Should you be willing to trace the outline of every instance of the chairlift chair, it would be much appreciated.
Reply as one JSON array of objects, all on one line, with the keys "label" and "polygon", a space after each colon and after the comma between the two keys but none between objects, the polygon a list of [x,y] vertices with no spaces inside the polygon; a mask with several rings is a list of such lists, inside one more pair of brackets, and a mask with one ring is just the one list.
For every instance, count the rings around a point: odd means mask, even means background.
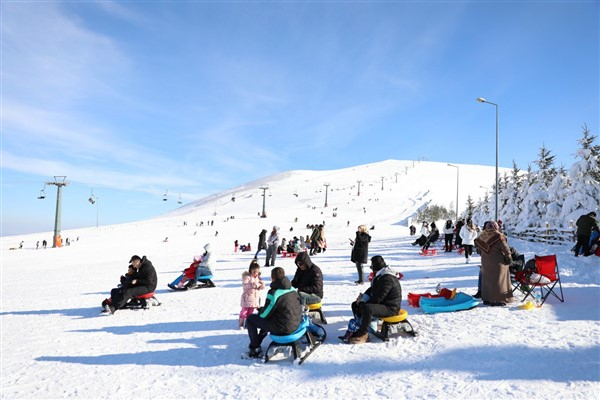
[{"label": "chairlift chair", "polygon": [[44,184],[43,188],[40,192],[39,196],[36,198],[41,199],[45,199],[46,195],[45,190],[46,184]]}]

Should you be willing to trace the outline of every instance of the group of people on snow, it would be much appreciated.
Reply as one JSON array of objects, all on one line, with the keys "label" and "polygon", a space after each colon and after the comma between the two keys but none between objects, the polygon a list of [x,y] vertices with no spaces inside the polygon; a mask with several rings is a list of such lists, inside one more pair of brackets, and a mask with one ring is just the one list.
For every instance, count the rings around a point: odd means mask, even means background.
[{"label": "group of people on snow", "polygon": [[[247,329],[249,341],[249,357],[262,357],[261,343],[269,332],[280,335],[289,335],[297,329],[309,305],[321,302],[324,296],[322,271],[310,258],[317,253],[316,247],[324,250],[324,225],[314,225],[312,234],[305,244],[311,244],[310,251],[296,251],[297,237],[293,240],[296,270],[291,281],[287,277],[283,268],[275,266],[279,243],[279,227],[274,225],[268,237],[266,228],[260,232],[257,251],[247,270],[242,273],[242,292],[238,325],[240,329]],[[499,223],[495,221],[486,221],[481,229],[468,217],[455,225],[448,219],[443,226],[445,252],[450,252],[457,247],[463,247],[466,261],[470,262],[475,246],[481,258],[477,292],[474,297],[481,298],[484,304],[492,306],[503,306],[513,301],[510,268],[518,258],[524,260],[515,249],[510,247]],[[370,287],[358,296],[350,307],[354,316],[354,326],[339,338],[348,343],[359,344],[369,341],[368,332],[372,319],[397,315],[401,309],[402,289],[396,272],[388,266],[381,255],[370,257],[372,276]],[[112,314],[137,296],[154,292],[157,283],[156,272],[151,262],[145,257],[135,255],[130,260],[128,272],[122,276],[120,285],[111,291],[111,297],[103,302],[106,311]],[[349,240],[351,245],[350,260],[355,265],[358,277],[354,284],[364,284],[364,265],[369,261],[369,245],[372,238],[366,225],[359,225],[354,238]],[[203,256],[195,256],[192,263],[170,287],[193,287],[202,276],[212,275],[210,244],[205,244]],[[574,249],[576,257],[581,249],[584,255],[591,255],[591,247],[600,235],[595,212],[590,212],[577,220],[577,243]],[[424,249],[439,238],[440,232],[434,223],[423,222],[419,238],[412,245],[420,245]],[[260,266],[257,256],[262,249],[267,251],[265,266],[271,268],[271,281],[263,306],[260,293],[266,286],[261,277]],[[411,234],[417,232],[411,225]]]}]

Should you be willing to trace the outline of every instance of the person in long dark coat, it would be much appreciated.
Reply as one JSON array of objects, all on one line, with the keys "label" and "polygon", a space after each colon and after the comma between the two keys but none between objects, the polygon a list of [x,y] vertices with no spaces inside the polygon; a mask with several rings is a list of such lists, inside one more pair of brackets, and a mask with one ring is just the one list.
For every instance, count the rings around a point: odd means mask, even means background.
[{"label": "person in long dark coat", "polygon": [[485,304],[493,306],[503,306],[513,301],[512,290],[509,268],[512,262],[511,252],[505,236],[499,231],[499,227],[495,221],[489,221],[485,223],[483,232],[474,241],[481,254],[481,270],[482,274],[481,297]]},{"label": "person in long dark coat", "polygon": [[350,242],[353,246],[351,254],[351,261],[355,263],[358,274],[358,280],[354,282],[357,284],[364,284],[363,273],[363,264],[366,264],[368,261],[368,247],[371,237],[368,233],[368,228],[364,225],[360,225],[357,230],[355,240]]}]

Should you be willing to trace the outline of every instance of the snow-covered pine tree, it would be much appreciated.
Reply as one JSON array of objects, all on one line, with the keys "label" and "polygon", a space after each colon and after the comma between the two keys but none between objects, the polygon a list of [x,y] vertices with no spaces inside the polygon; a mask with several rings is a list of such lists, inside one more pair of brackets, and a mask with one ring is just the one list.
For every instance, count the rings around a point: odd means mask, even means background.
[{"label": "snow-covered pine tree", "polygon": [[[540,217],[537,213],[537,208],[533,202],[528,200],[534,200],[533,194],[530,199],[529,194],[537,179],[537,175],[532,170],[531,164],[528,164],[528,168],[523,180],[521,189],[518,194],[517,200],[517,204],[519,204],[519,213],[517,218],[515,227],[516,231],[520,232],[524,231],[529,227],[532,220],[539,221]],[[535,217],[531,217],[532,213],[535,213]]]},{"label": "snow-covered pine tree", "polygon": [[519,213],[520,213],[521,189],[523,185],[523,175],[513,159],[513,168],[505,190],[507,197],[507,202],[500,211],[499,218],[503,221],[503,225],[508,229],[512,229],[517,224]]},{"label": "snow-covered pine tree", "polygon": [[546,207],[546,211],[545,220],[548,221],[551,227],[559,228],[568,226],[568,221],[565,222],[561,217],[563,205],[570,192],[570,181],[565,168],[563,164],[557,172],[555,177],[552,181],[549,190],[549,202]]},{"label": "snow-covered pine tree", "polygon": [[589,129],[584,124],[582,138],[578,140],[580,147],[575,154],[576,161],[571,167],[568,172],[570,180],[571,188],[570,192],[563,205],[560,218],[566,222],[576,221],[579,216],[591,211],[595,211],[600,214],[600,145],[594,144],[597,136],[591,135]]},{"label": "snow-covered pine tree", "polygon": [[[470,195],[469,195],[467,199],[466,206],[466,213],[467,217],[473,218],[473,214],[475,210],[475,204],[473,201],[473,200]],[[477,223],[479,221],[473,221]]]},{"label": "snow-covered pine tree", "polygon": [[551,184],[552,180],[556,174],[556,170],[553,166],[555,156],[552,155],[550,150],[546,149],[544,145],[540,149],[538,161],[535,161],[539,169],[532,174],[529,189],[523,200],[523,213],[521,213],[521,222],[525,228],[538,227],[545,225],[543,218],[546,213],[546,205],[550,202],[549,197],[548,190]]}]

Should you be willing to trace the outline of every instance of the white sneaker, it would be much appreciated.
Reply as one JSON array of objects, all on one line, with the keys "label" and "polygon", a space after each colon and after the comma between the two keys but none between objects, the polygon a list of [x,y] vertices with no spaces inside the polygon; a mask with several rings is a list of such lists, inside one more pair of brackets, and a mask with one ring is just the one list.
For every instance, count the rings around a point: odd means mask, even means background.
[{"label": "white sneaker", "polygon": [[466,263],[469,263],[470,261],[470,257],[467,257],[466,259]]}]

